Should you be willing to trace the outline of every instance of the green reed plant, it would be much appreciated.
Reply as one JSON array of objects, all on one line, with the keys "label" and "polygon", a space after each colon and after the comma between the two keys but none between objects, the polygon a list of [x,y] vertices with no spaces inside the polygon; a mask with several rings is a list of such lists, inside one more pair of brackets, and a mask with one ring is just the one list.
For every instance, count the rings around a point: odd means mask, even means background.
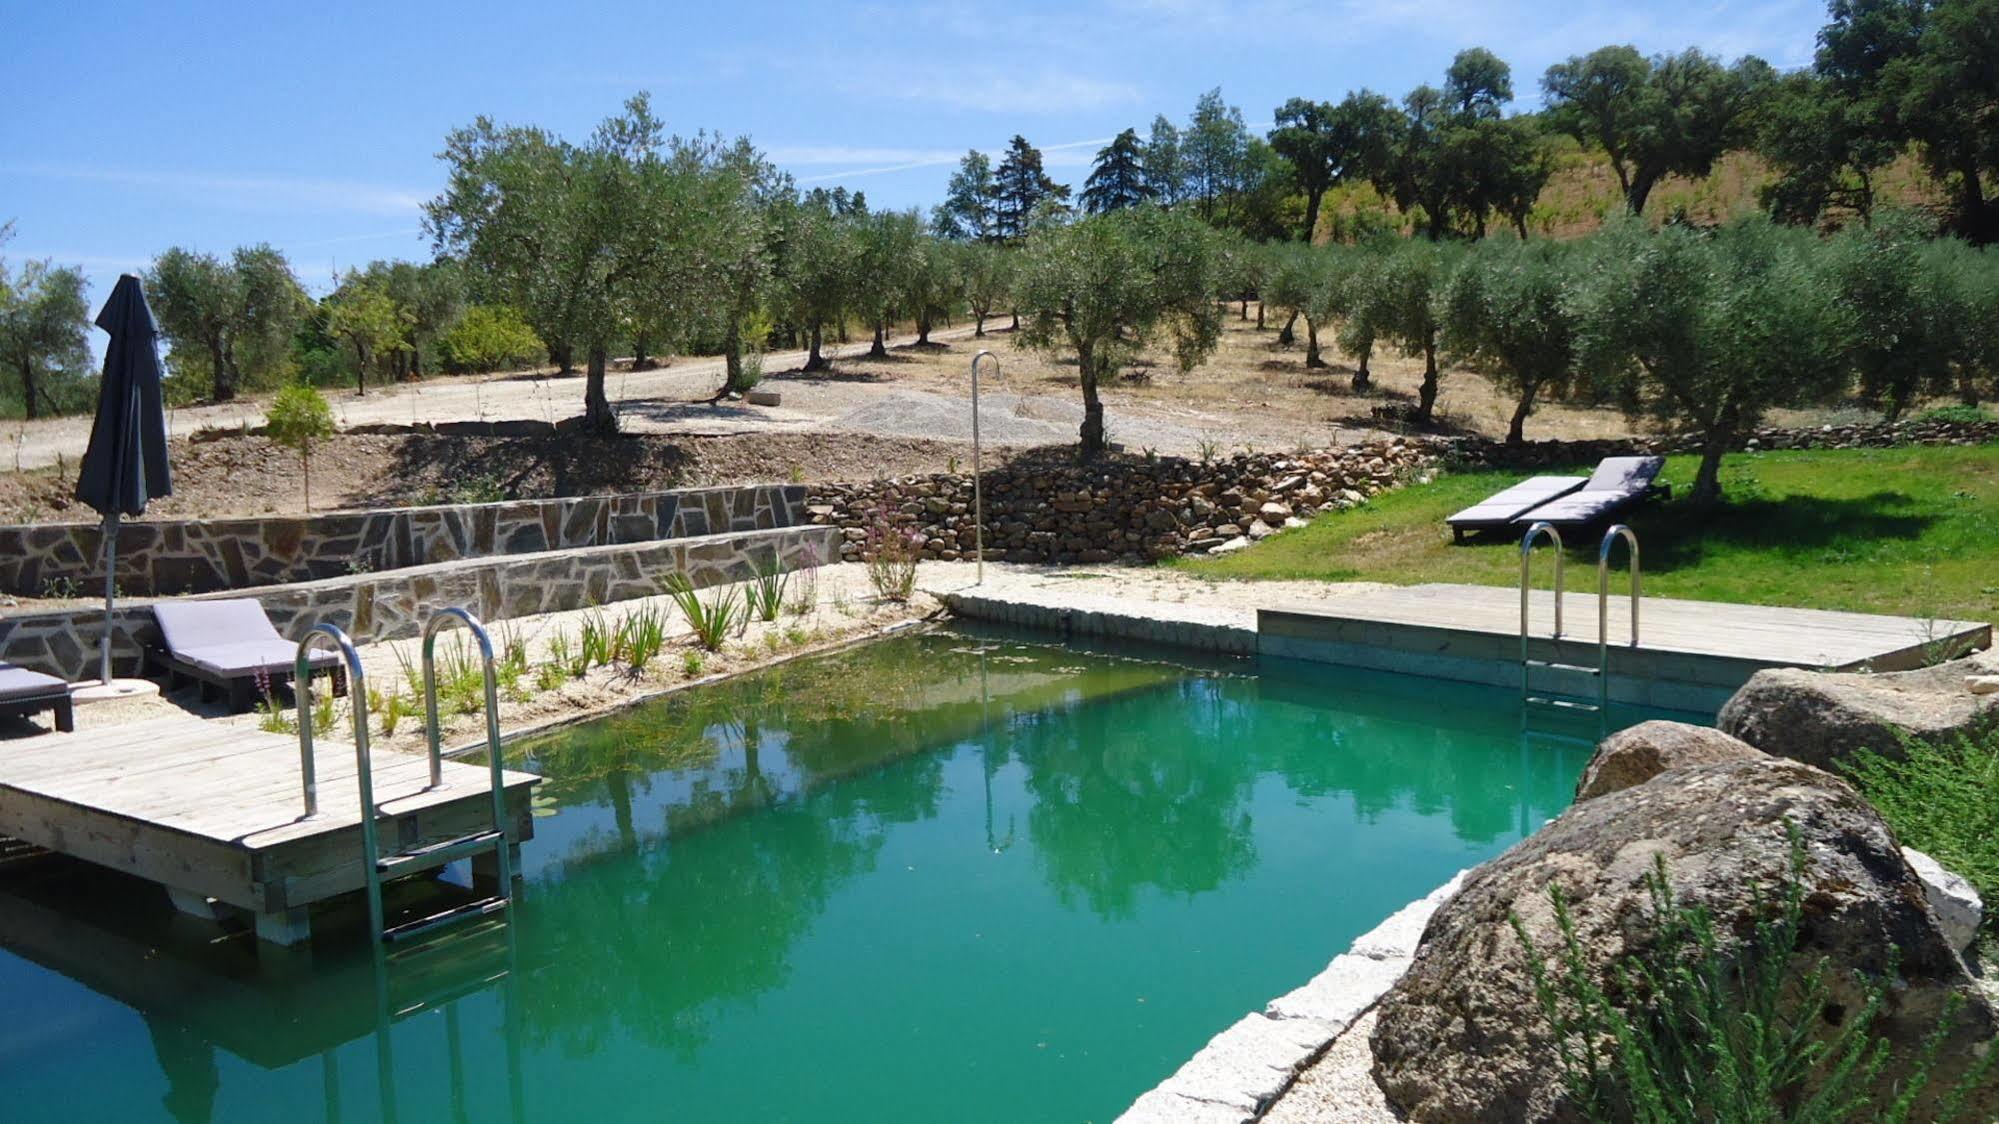
[{"label": "green reed plant", "polygon": [[784,606],[790,579],[789,573],[783,569],[782,562],[774,554],[767,560],[760,559],[754,563],[752,579],[745,588],[746,601],[751,612],[760,621],[772,622],[777,620]]},{"label": "green reed plant", "polygon": [[600,612],[593,612],[582,619],[578,657],[584,668],[609,665],[613,660],[616,652],[613,631]]},{"label": "green reed plant", "polygon": [[732,587],[719,587],[704,602],[684,573],[670,575],[666,583],[670,595],[687,620],[701,647],[711,652],[719,652],[731,632],[740,633],[747,624],[748,613],[738,590]]},{"label": "green reed plant", "polygon": [[626,663],[634,675],[640,673],[664,647],[666,635],[666,614],[655,607],[649,605],[627,615],[619,624]]},{"label": "green reed plant", "polygon": [[695,677],[700,675],[705,665],[705,655],[701,650],[691,649],[684,652],[682,656],[682,667],[685,674],[690,677]]}]

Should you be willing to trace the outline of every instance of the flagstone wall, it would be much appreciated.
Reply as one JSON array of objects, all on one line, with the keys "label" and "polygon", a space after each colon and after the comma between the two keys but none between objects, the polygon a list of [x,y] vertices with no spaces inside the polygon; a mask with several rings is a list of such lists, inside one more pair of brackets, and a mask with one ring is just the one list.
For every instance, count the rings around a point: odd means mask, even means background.
[{"label": "flagstone wall", "polygon": [[[771,485],[552,499],[208,520],[127,522],[119,525],[118,586],[128,596],[174,596],[302,582],[473,558],[805,525],[804,486]],[[89,596],[102,590],[102,532],[97,524],[0,525],[0,593],[21,596]]]},{"label": "flagstone wall", "polygon": [[[670,576],[684,573],[696,587],[747,580],[761,567],[807,568],[839,559],[838,529],[810,526],[755,529],[654,541],[591,546],[521,555],[467,558],[376,573],[354,574],[197,598],[255,596],[282,634],[295,638],[319,622],[333,622],[360,643],[414,635],[433,610],[460,605],[490,622],[663,594]],[[94,678],[105,613],[100,607],[0,615],[0,660],[68,679]],[[117,675],[140,674],[144,647],[159,640],[148,600],[119,605],[113,625],[114,664]]]}]

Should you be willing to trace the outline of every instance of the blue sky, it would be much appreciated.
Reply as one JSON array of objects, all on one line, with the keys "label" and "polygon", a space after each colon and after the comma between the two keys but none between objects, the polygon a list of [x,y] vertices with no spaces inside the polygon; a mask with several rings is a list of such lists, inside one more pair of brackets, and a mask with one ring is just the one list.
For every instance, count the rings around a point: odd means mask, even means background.
[{"label": "blue sky", "polygon": [[441,183],[436,153],[446,132],[482,113],[579,137],[640,88],[673,130],[747,134],[803,183],[862,188],[877,207],[935,203],[954,162],[969,147],[995,149],[1017,131],[1044,148],[1056,179],[1077,183],[1102,140],[1159,112],[1183,120],[1198,94],[1217,85],[1255,127],[1290,95],[1332,99],[1362,85],[1396,95],[1437,76],[1459,48],[1486,45],[1512,64],[1523,107],[1538,103],[1538,76],[1550,62],[1612,42],[1630,42],[1649,52],[1696,46],[1729,57],[1752,51],[1783,67],[1806,64],[1825,11],[1819,0],[1606,3],[1593,0],[1342,0],[1318,4],[1271,0],[1081,0],[1071,3],[770,3],[192,4],[0,0],[0,215],[17,223],[8,260],[47,257],[86,268],[99,301],[115,278],[175,243],[224,254],[238,244],[267,241],[286,251],[309,289],[323,292],[336,270],[384,257],[428,258],[417,208]]}]

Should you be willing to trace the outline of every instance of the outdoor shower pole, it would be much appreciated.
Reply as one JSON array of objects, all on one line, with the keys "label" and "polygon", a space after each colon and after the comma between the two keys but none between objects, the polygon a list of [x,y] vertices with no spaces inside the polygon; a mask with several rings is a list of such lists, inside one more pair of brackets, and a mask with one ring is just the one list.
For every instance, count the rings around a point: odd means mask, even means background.
[{"label": "outdoor shower pole", "polygon": [[982,349],[974,355],[971,362],[972,428],[973,443],[974,501],[976,572],[975,584],[982,584],[984,552],[983,542],[982,466],[979,415],[979,372],[981,359],[990,359],[996,375],[999,369],[999,361],[992,351]]}]

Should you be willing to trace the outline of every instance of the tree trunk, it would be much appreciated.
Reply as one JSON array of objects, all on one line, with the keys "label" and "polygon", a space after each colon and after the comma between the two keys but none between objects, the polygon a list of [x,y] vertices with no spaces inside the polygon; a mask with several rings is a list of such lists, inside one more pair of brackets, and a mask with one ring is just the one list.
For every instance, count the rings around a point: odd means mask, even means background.
[{"label": "tree trunk", "polygon": [[1718,427],[1710,431],[1703,443],[1700,463],[1689,499],[1695,506],[1707,506],[1718,502],[1722,495],[1718,473],[1732,436],[1732,431],[1726,433]]},{"label": "tree trunk", "polygon": [[421,357],[420,350],[412,349],[409,355],[409,376],[413,379],[422,378]]},{"label": "tree trunk", "polygon": [[638,333],[634,340],[634,357],[632,367],[633,371],[647,370],[651,368],[650,358],[648,354],[648,341],[645,333]]},{"label": "tree trunk", "polygon": [[1301,315],[1297,310],[1292,310],[1285,324],[1278,334],[1276,342],[1282,346],[1289,346],[1295,343],[1294,325]]},{"label": "tree trunk", "polygon": [[26,420],[36,420],[40,415],[37,400],[37,387],[33,363],[28,355],[24,354],[21,359],[20,368],[20,375],[24,396],[24,410]]},{"label": "tree trunk", "polygon": [[738,320],[732,316],[725,332],[724,350],[725,368],[725,383],[717,395],[718,399],[730,392],[740,390],[742,375],[742,345],[741,332]]},{"label": "tree trunk", "polygon": [[1246,295],[1241,298],[1241,303],[1239,313],[1239,320],[1248,321],[1248,298]]},{"label": "tree trunk", "polygon": [[368,356],[364,344],[357,338],[355,344],[357,355],[357,396],[365,396],[365,375],[368,362]]},{"label": "tree trunk", "polygon": [[931,315],[927,310],[920,313],[917,319],[917,325],[918,333],[916,343],[919,347],[928,346],[930,342],[929,337],[932,324]]},{"label": "tree trunk", "polygon": [[1307,351],[1304,365],[1308,368],[1322,368],[1327,366],[1322,356],[1316,323],[1311,319],[1307,317]]},{"label": "tree trunk", "polygon": [[983,311],[975,311],[976,321],[975,338],[984,338],[985,334],[984,325],[987,314]]},{"label": "tree trunk", "polygon": [[583,428],[592,433],[616,433],[617,419],[609,404],[606,387],[607,350],[603,343],[591,345],[588,355],[585,410]]},{"label": "tree trunk", "polygon": [[573,346],[567,343],[547,345],[550,362],[556,367],[556,374],[564,376],[572,374],[574,370],[573,363]]},{"label": "tree trunk", "polygon": [[886,358],[888,353],[885,343],[885,324],[878,321],[874,326],[872,344],[867,354],[869,358]]},{"label": "tree trunk", "polygon": [[1432,422],[1434,405],[1438,394],[1439,379],[1434,338],[1425,341],[1424,351],[1425,359],[1424,375],[1419,392],[1419,407],[1417,415],[1418,422],[1427,425]]},{"label": "tree trunk", "polygon": [[1529,240],[1528,215],[1526,211],[1516,213],[1513,217],[1519,237],[1523,242]]},{"label": "tree trunk", "polygon": [[1975,371],[1970,363],[1958,365],[1957,374],[1957,390],[1959,402],[1967,407],[1975,407],[1980,404],[1981,396],[1975,380]]},{"label": "tree trunk", "polygon": [[1641,215],[1657,178],[1654,174],[1639,168],[1634,174],[1628,187],[1626,199],[1629,212],[1634,215]]},{"label": "tree trunk", "polygon": [[1510,422],[1505,443],[1510,446],[1518,446],[1524,444],[1524,422],[1531,412],[1538,387],[1538,380],[1531,380],[1523,383],[1522,390]]},{"label": "tree trunk", "polygon": [[1316,230],[1324,189],[1319,189],[1307,192],[1307,201],[1302,232],[1302,241],[1308,246],[1312,244],[1316,234]]},{"label": "tree trunk", "polygon": [[803,369],[807,371],[815,371],[825,369],[830,365],[822,353],[822,325],[815,322],[810,331],[809,353]]},{"label": "tree trunk", "polygon": [[226,402],[234,399],[236,390],[227,361],[225,348],[219,335],[209,339],[212,373],[213,397],[216,402]]},{"label": "tree trunk", "polygon": [[1020,327],[1019,314],[1017,308],[1012,310],[1012,321],[1009,331],[1018,331]]},{"label": "tree trunk", "polygon": [[1255,326],[1258,331],[1265,329],[1265,302],[1259,296],[1258,303]]},{"label": "tree trunk", "polygon": [[1080,430],[1082,456],[1088,458],[1100,455],[1106,446],[1102,403],[1098,394],[1097,371],[1092,347],[1078,347],[1080,381],[1085,405],[1085,416]]},{"label": "tree trunk", "polygon": [[1367,389],[1371,384],[1370,362],[1372,349],[1372,340],[1367,340],[1362,346],[1357,367],[1352,377],[1350,385],[1352,390],[1359,391]]}]

